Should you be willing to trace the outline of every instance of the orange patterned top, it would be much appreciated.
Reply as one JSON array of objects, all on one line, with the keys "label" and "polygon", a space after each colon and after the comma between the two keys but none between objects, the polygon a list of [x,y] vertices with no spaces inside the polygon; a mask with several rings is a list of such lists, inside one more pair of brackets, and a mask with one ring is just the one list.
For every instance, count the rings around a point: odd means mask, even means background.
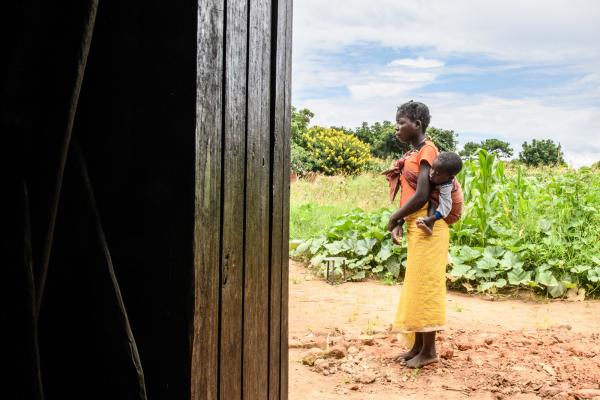
[{"label": "orange patterned top", "polygon": [[438,155],[439,151],[433,142],[426,140],[424,145],[419,150],[414,152],[407,156],[404,162],[404,172],[401,177],[401,191],[400,206],[402,207],[416,192],[416,186],[413,188],[408,181],[405,174],[415,175],[418,178],[420,165],[421,161],[426,161],[431,166]]}]

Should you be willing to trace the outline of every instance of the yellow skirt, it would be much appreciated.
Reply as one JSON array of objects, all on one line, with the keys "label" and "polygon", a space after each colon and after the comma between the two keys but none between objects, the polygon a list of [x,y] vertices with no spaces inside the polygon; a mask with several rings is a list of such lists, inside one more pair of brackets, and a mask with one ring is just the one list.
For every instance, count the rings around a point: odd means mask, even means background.
[{"label": "yellow skirt", "polygon": [[406,218],[408,250],[405,276],[394,324],[394,331],[406,333],[415,332],[428,332],[442,330],[445,324],[446,300],[446,269],[448,261],[449,235],[449,227],[443,219],[436,221],[432,235],[428,235],[416,227],[416,218],[427,216],[427,205],[420,210]]}]

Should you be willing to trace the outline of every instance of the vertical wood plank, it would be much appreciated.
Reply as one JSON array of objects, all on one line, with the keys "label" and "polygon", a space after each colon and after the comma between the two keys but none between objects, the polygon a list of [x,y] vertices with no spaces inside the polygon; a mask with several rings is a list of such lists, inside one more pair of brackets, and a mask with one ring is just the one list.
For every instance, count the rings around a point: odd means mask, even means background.
[{"label": "vertical wood plank", "polygon": [[281,396],[281,358],[282,354],[281,341],[282,291],[283,242],[288,240],[283,234],[284,216],[284,193],[285,172],[284,163],[285,129],[285,114],[286,100],[285,96],[286,72],[286,42],[287,4],[285,0],[274,0],[273,5],[272,30],[273,34],[272,41],[272,61],[273,69],[271,74],[272,96],[272,180],[271,244],[270,308],[269,373],[269,400],[278,400]]},{"label": "vertical wood plank", "polygon": [[281,386],[280,398],[283,400],[288,400],[288,373],[289,375],[288,338],[289,268],[289,229],[290,173],[291,121],[291,99],[292,59],[292,35],[293,13],[293,0],[280,0],[285,2],[286,7],[285,31],[286,29],[285,43],[285,62],[284,99],[283,150],[283,199],[282,248],[281,293],[281,352],[280,375]]},{"label": "vertical wood plank", "polygon": [[225,55],[225,112],[224,116],[223,223],[223,239],[221,287],[221,355],[220,399],[242,399],[242,358],[241,345],[243,326],[243,301],[244,283],[243,278],[244,208],[245,194],[244,190],[245,174],[246,103],[248,0],[227,0]]},{"label": "vertical wood plank", "polygon": [[243,374],[243,398],[250,400],[268,398],[268,352],[269,312],[268,304],[269,288],[269,213],[270,120],[270,33],[271,4],[270,0],[251,0],[249,10],[248,110],[247,118],[246,211],[245,264]]},{"label": "vertical wood plank", "polygon": [[222,134],[223,52],[224,0],[204,0],[198,2],[197,54],[196,143],[196,172],[194,243],[194,321],[192,341],[192,352],[191,395],[192,399],[212,400],[218,398],[219,360],[219,316],[221,204],[221,172]]}]

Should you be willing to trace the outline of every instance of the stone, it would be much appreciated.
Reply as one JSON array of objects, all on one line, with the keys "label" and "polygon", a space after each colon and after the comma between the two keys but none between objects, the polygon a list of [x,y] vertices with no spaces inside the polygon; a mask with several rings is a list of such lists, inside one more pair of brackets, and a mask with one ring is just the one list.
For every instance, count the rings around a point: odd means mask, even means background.
[{"label": "stone", "polygon": [[541,397],[552,397],[556,395],[562,391],[562,389],[558,387],[546,385],[543,386],[543,387],[539,389],[539,392],[538,392]]},{"label": "stone", "polygon": [[289,348],[292,349],[304,348],[304,345],[300,340],[296,339],[290,339],[288,345]]},{"label": "stone", "polygon": [[323,356],[323,352],[321,349],[317,348],[311,348],[304,356],[302,361],[304,365],[313,366],[316,360],[322,357]]},{"label": "stone", "polygon": [[457,347],[460,351],[464,351],[472,349],[472,345],[470,343],[466,342],[459,342],[458,344],[457,342]]},{"label": "stone", "polygon": [[355,373],[354,367],[352,363],[345,363],[340,366],[341,371],[351,375]]},{"label": "stone", "polygon": [[358,348],[354,346],[350,346],[347,351],[348,354],[354,355],[359,353],[359,349]]},{"label": "stone", "polygon": [[600,397],[600,389],[595,389],[589,388],[591,389],[580,389],[573,392],[574,395],[579,398],[584,399],[592,399],[596,397]]},{"label": "stone", "polygon": [[358,339],[364,345],[369,346],[373,346],[375,343],[375,341],[373,337],[369,335],[360,335]]},{"label": "stone", "polygon": [[453,349],[448,347],[446,348],[443,347],[440,352],[440,357],[443,359],[452,359],[454,355],[454,353]]},{"label": "stone", "polygon": [[556,373],[553,367],[550,365],[542,363],[540,363],[540,365],[543,369],[545,371],[550,375],[554,377],[555,375],[556,377]]},{"label": "stone", "polygon": [[588,350],[588,349],[579,344],[571,344],[573,345],[566,346],[566,349],[571,355],[576,356],[582,356],[587,357],[594,356]]},{"label": "stone", "polygon": [[314,365],[315,371],[320,372],[321,372],[328,367],[329,363],[325,360],[320,358],[314,361]]},{"label": "stone", "polygon": [[345,346],[337,345],[330,348],[324,352],[323,357],[326,358],[333,358],[340,359],[346,357],[347,353]]},{"label": "stone", "polygon": [[355,381],[359,383],[368,384],[373,383],[376,379],[376,375],[371,371],[367,370],[359,374],[355,377]]}]

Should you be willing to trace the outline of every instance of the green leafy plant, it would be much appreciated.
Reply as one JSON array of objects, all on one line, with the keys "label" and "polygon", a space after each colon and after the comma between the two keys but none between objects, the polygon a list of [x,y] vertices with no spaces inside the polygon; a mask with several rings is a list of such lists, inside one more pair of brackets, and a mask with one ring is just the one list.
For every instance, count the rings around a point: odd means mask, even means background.
[{"label": "green leafy plant", "polygon": [[[517,287],[532,288],[553,297],[563,297],[570,288],[584,289],[588,296],[600,295],[600,172],[590,168],[583,168],[577,171],[555,168],[550,171],[542,169],[525,169],[521,166],[508,170],[494,154],[480,149],[474,159],[466,161],[462,172],[458,177],[462,185],[465,198],[465,207],[462,219],[451,228],[450,260],[447,275],[451,285],[484,292],[495,292]],[[368,276],[401,278],[406,257],[405,246],[394,246],[384,227],[391,210],[384,209],[368,213],[357,210],[338,217],[329,225],[320,230],[320,235],[304,241],[294,255],[309,260],[317,267],[324,256],[342,256],[348,259],[352,279],[362,279]]]}]

